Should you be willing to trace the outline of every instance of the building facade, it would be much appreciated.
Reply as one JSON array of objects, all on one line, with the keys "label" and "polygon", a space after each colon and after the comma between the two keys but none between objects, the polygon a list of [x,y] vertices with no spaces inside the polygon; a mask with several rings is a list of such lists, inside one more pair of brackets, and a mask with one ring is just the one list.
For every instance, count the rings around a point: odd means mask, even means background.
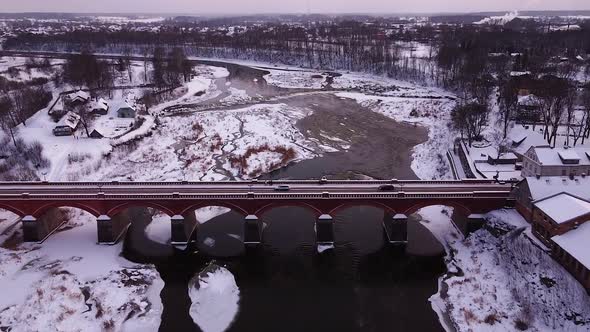
[{"label": "building facade", "polygon": [[554,148],[546,147],[531,147],[523,156],[522,177],[543,176],[573,176],[586,175],[590,174],[590,148]]},{"label": "building facade", "polygon": [[551,249],[553,257],[565,268],[584,286],[586,290],[590,292],[590,252],[587,243],[590,238],[590,202],[579,197],[566,193],[561,193],[539,200],[533,204],[532,221],[532,231],[535,236]]}]

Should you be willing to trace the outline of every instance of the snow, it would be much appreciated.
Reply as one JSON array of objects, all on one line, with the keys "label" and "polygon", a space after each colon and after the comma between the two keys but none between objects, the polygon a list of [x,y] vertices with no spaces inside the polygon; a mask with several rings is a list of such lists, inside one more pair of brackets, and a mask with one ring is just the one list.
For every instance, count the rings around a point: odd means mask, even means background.
[{"label": "snow", "polygon": [[203,224],[214,218],[229,212],[231,211],[231,209],[223,207],[215,206],[209,206],[211,207],[206,207],[195,210],[196,217],[198,222],[201,224]]},{"label": "snow", "polygon": [[317,246],[317,252],[321,254],[322,253],[328,250],[334,249],[335,248],[333,244],[322,244]]},{"label": "snow", "polygon": [[[590,153],[590,148],[580,148],[580,147],[564,149],[566,148],[535,147],[535,153],[540,163],[545,166],[560,166],[565,165],[564,160],[580,160],[576,165],[583,166],[590,166],[590,158],[585,154]],[[580,155],[584,156],[586,158],[580,158]]]},{"label": "snow", "polygon": [[[270,158],[264,160],[255,156],[251,158],[248,167],[242,170],[229,162],[229,156],[241,156],[250,148],[259,147],[265,144],[271,148],[276,147],[292,148],[295,153],[295,160],[302,160],[316,157],[315,153],[303,147],[316,145],[311,141],[307,140],[299,130],[294,126],[297,121],[309,114],[309,110],[291,107],[285,104],[260,104],[229,110],[199,112],[170,117],[159,117],[159,126],[143,139],[142,143],[131,151],[124,149],[115,151],[116,157],[95,167],[98,171],[88,176],[93,179],[109,179],[160,180],[182,179],[203,180],[220,180],[230,178],[244,179],[256,174],[269,171],[281,163],[282,156],[274,153],[264,155]],[[130,134],[141,133],[142,128]],[[124,136],[120,140],[129,138]]]},{"label": "snow", "polygon": [[161,244],[171,244],[171,218],[164,214],[158,214],[153,217],[151,222],[147,226],[145,230],[147,237],[151,240]]},{"label": "snow", "polygon": [[531,195],[532,201],[537,201],[550,196],[564,192],[581,198],[586,200],[590,200],[590,177],[577,177],[572,180],[568,177],[542,177],[538,179],[535,177],[527,177],[526,179]]},{"label": "snow", "polygon": [[590,238],[590,222],[586,222],[576,229],[571,230],[564,234],[552,237],[551,240],[572,256],[589,270],[590,268],[590,250],[588,250],[588,242]]},{"label": "snow", "polygon": [[190,309],[190,314],[194,322],[200,327],[203,332],[223,332],[229,328],[237,315],[239,308],[240,293],[234,277],[229,270],[218,266],[209,266],[204,272],[194,277],[189,284],[188,292],[192,302]]},{"label": "snow", "polygon": [[265,68],[263,69],[271,72],[264,77],[268,84],[284,88],[299,89],[305,88],[308,89],[321,89],[325,81],[326,75],[321,72],[302,70],[280,70]]},{"label": "snow", "polygon": [[590,214],[590,202],[585,201],[566,193],[562,193],[555,196],[549,197],[535,202],[535,206],[548,216],[558,224],[565,223],[575,218]]},{"label": "snow", "polygon": [[561,160],[574,161],[578,161],[580,160],[580,156],[576,153],[576,151],[572,149],[567,149],[569,150],[561,150],[557,151],[559,156]]},{"label": "snow", "polygon": [[68,127],[72,129],[75,129],[78,125],[80,121],[80,116],[77,114],[70,111],[70,112],[66,113],[55,126],[58,127]]},{"label": "snow", "polygon": [[252,99],[248,94],[246,90],[243,90],[232,87],[228,87],[228,91],[230,95],[226,97],[221,99],[220,102],[228,104],[232,104],[243,103]]},{"label": "snow", "polygon": [[113,246],[100,246],[96,244],[96,219],[88,214],[79,210],[71,209],[69,213],[70,220],[64,228],[50,237],[42,244],[21,244],[14,251],[0,247],[0,291],[0,325],[14,331],[45,331],[52,330],[75,331],[103,331],[106,326],[112,325],[118,330],[136,331],[147,330],[155,330],[159,327],[162,308],[159,293],[163,287],[163,283],[154,267],[149,265],[138,265],[125,260],[120,256],[121,244]]},{"label": "snow", "polygon": [[57,137],[53,135],[52,131],[56,124],[47,113],[47,110],[41,110],[28,119],[26,127],[22,125],[19,126],[20,137],[24,139],[28,144],[37,141],[43,144],[43,156],[49,160],[51,164],[49,169],[45,171],[47,180],[54,181],[67,179],[66,174],[69,169],[76,169],[76,171],[87,171],[81,170],[74,163],[70,164],[67,158],[74,155],[81,155],[88,156],[87,162],[91,160],[96,161],[101,159],[103,155],[111,151],[112,147],[107,140],[97,140],[77,138],[73,136],[67,136]]},{"label": "snow", "polygon": [[[461,237],[453,227],[450,218],[449,208],[439,207],[429,207],[418,212],[427,222],[423,222],[444,245],[447,252],[446,264],[449,272],[441,277],[439,291],[430,300],[433,308],[439,315],[442,326],[452,325],[449,330],[464,331],[514,331],[516,322],[523,322],[531,331],[587,331],[590,323],[590,299],[583,288],[567,271],[551,258],[550,254],[533,239],[530,230],[530,225],[514,210],[498,210],[486,215],[487,226],[465,238]],[[583,323],[578,325],[575,320]]]}]

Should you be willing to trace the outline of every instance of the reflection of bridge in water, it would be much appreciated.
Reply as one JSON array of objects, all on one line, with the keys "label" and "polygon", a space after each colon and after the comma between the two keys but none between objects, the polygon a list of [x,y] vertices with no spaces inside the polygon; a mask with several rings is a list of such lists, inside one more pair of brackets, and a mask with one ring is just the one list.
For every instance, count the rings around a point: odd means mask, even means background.
[{"label": "reflection of bridge in water", "polygon": [[[60,207],[79,208],[95,216],[97,220],[98,242],[107,244],[116,242],[132,222],[127,209],[134,207],[147,207],[156,209],[170,216],[172,240],[176,244],[186,244],[198,226],[194,211],[200,208],[214,206],[226,207],[244,216],[244,242],[251,245],[260,243],[262,229],[259,217],[273,208],[289,206],[304,207],[316,215],[316,234],[318,243],[333,243],[333,216],[340,210],[355,206],[372,206],[385,210],[384,233],[390,242],[406,242],[406,227],[407,216],[426,206],[441,205],[453,207],[455,224],[466,233],[481,221],[481,214],[512,205],[511,192],[514,184],[482,180],[442,181],[408,181],[395,179],[384,181],[321,181],[313,180],[264,182],[260,181],[236,182],[60,182],[0,182],[0,208],[8,210],[18,215],[23,222],[24,238],[28,242],[42,241],[54,231],[62,222]],[[279,185],[289,186],[282,191],[277,190]]]}]

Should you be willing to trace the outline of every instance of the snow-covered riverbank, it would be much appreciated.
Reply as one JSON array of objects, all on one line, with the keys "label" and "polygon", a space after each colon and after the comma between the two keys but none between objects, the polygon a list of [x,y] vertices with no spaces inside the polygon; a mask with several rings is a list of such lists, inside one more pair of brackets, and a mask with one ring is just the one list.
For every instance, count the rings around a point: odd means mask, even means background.
[{"label": "snow-covered riverbank", "polygon": [[9,248],[0,247],[0,317],[0,326],[3,330],[14,331],[103,331],[107,330],[128,331],[155,331],[159,327],[162,307],[159,295],[164,284],[153,265],[139,265],[128,261],[120,256],[122,244],[114,246],[100,246],[96,244],[96,222],[94,217],[78,210],[71,210],[68,221],[61,229],[42,244],[18,244]]},{"label": "snow-covered riverbank", "polygon": [[420,211],[424,225],[430,229],[446,247],[448,273],[440,278],[440,291],[431,298],[433,309],[438,313],[444,326],[453,325],[451,330],[464,331],[506,331],[521,330],[544,331],[588,331],[590,324],[590,299],[582,286],[542,248],[530,234],[530,225],[514,210],[499,210],[486,215],[487,225],[464,239],[450,224],[451,209],[444,207],[431,207]]}]

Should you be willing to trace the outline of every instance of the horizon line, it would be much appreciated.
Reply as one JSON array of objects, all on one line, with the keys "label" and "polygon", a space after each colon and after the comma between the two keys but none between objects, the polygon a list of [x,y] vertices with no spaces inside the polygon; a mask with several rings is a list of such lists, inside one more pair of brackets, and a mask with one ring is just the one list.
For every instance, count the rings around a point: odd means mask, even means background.
[{"label": "horizon line", "polygon": [[9,15],[44,14],[58,14],[81,15],[88,15],[92,16],[99,15],[138,15],[161,16],[169,17],[174,16],[210,16],[233,17],[240,17],[266,15],[290,15],[307,16],[320,15],[333,16],[362,15],[379,17],[380,16],[390,16],[394,15],[403,16],[415,16],[454,15],[478,15],[502,13],[523,12],[590,12],[590,8],[586,9],[546,9],[524,10],[501,10],[479,11],[437,11],[429,12],[425,11],[405,12],[389,12],[385,13],[365,12],[314,12],[308,13],[303,11],[283,12],[260,12],[244,13],[218,12],[196,13],[158,12],[134,12],[130,11],[112,12],[105,11],[93,12],[61,11],[12,11],[4,12],[0,11],[0,15],[11,14]]}]

